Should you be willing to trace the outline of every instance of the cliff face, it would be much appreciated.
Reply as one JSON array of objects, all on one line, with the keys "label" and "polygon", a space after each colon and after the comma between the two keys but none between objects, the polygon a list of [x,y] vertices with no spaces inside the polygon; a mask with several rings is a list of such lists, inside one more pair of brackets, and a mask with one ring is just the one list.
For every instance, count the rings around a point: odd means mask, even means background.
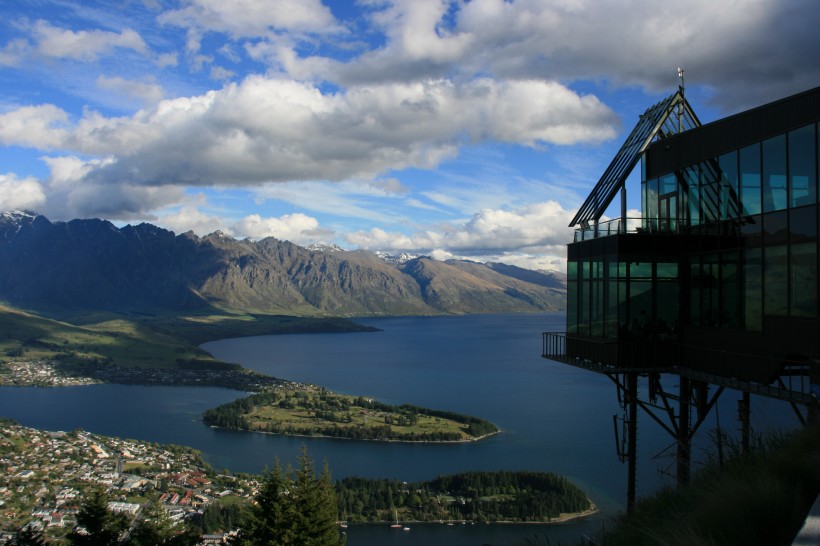
[{"label": "cliff face", "polygon": [[558,277],[505,265],[455,261],[442,262],[423,257],[394,266],[372,253],[361,251],[313,251],[285,241],[268,238],[261,241],[237,240],[217,232],[201,238],[189,232],[180,235],[149,224],[119,228],[104,220],[77,220],[53,223],[43,216],[8,212],[0,217],[0,299],[16,305],[48,305],[124,311],[157,309],[180,310],[217,306],[246,311],[291,314],[360,315],[549,311],[565,308],[565,285]]}]

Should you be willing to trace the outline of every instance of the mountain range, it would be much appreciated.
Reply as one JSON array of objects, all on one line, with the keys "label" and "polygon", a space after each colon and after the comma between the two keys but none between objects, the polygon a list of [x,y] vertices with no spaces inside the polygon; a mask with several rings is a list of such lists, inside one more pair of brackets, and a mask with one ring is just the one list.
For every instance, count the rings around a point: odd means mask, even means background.
[{"label": "mountain range", "polygon": [[558,311],[566,306],[566,281],[562,274],[533,271],[499,263],[482,263],[460,260],[439,261],[425,256],[388,260],[368,251],[346,251],[335,246],[310,249],[271,237],[258,241],[236,239],[217,231],[201,238],[192,232],[179,234],[145,223],[120,227],[101,219],[80,219],[56,223],[39,214],[16,211],[0,214],[0,299],[16,307],[60,307],[139,312],[221,309],[274,314],[347,316],[464,313]]}]

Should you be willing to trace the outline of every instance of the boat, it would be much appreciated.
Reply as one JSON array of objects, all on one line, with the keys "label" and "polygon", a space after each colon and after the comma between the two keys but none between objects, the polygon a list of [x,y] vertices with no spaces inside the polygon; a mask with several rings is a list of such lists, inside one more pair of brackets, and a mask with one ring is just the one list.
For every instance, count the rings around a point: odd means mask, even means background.
[{"label": "boat", "polygon": [[403,527],[399,522],[398,518],[397,511],[398,510],[394,509],[396,523],[391,525],[391,528],[398,529],[402,529]]}]

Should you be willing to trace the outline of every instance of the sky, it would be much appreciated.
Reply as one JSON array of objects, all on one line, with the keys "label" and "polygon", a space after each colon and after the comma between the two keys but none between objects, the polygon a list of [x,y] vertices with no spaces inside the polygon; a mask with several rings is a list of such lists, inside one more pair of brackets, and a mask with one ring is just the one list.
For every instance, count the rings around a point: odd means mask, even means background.
[{"label": "sky", "polygon": [[[686,96],[703,123],[820,85],[820,2],[813,0],[358,0],[0,0],[0,211],[20,209],[41,213],[53,221],[101,217],[119,226],[147,222],[181,233],[191,230],[202,236],[217,230],[240,239],[273,237],[303,245],[324,242],[355,249],[507,263],[532,269],[563,270],[572,216],[600,177],[643,111],[678,88],[678,67],[684,67]],[[629,208],[638,209],[638,189],[629,188]]]}]

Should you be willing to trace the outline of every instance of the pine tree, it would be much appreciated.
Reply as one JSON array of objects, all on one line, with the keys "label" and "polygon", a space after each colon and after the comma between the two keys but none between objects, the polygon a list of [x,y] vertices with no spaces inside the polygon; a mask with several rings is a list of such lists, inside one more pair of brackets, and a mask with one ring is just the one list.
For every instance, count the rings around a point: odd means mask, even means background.
[{"label": "pine tree", "polygon": [[83,530],[73,530],[67,537],[70,543],[77,546],[108,546],[117,544],[120,536],[127,526],[127,519],[122,514],[113,514],[108,508],[108,499],[104,492],[96,491],[85,497],[77,515],[77,523]]},{"label": "pine tree", "polygon": [[126,543],[130,546],[192,546],[199,541],[199,534],[186,527],[175,526],[173,522],[168,516],[161,504],[152,501],[143,509],[142,518],[136,525],[130,535],[130,540]]},{"label": "pine tree", "polygon": [[18,531],[17,535],[3,543],[6,546],[46,546],[47,544],[41,529],[28,525]]},{"label": "pine tree", "polygon": [[233,544],[247,546],[331,546],[344,544],[344,537],[340,536],[336,523],[337,507],[335,492],[331,484],[330,473],[326,465],[318,479],[315,474],[314,464],[304,447],[298,461],[299,467],[295,474],[291,468],[283,471],[277,459],[274,469],[266,473],[253,505],[249,509],[239,535]]},{"label": "pine tree", "polygon": [[306,546],[321,546],[339,544],[344,544],[344,539],[340,536],[337,524],[337,503],[334,489],[331,483],[330,471],[326,463],[321,474],[316,478],[314,463],[303,446],[303,450],[298,460],[299,465],[294,484],[294,503],[296,507],[298,521],[297,532],[298,544]]},{"label": "pine tree", "polygon": [[239,535],[233,543],[237,545],[269,546],[294,544],[295,508],[293,504],[289,499],[290,492],[288,488],[290,484],[289,472],[284,473],[277,458],[273,469],[265,474],[259,491],[255,498],[255,502],[248,510]]}]

